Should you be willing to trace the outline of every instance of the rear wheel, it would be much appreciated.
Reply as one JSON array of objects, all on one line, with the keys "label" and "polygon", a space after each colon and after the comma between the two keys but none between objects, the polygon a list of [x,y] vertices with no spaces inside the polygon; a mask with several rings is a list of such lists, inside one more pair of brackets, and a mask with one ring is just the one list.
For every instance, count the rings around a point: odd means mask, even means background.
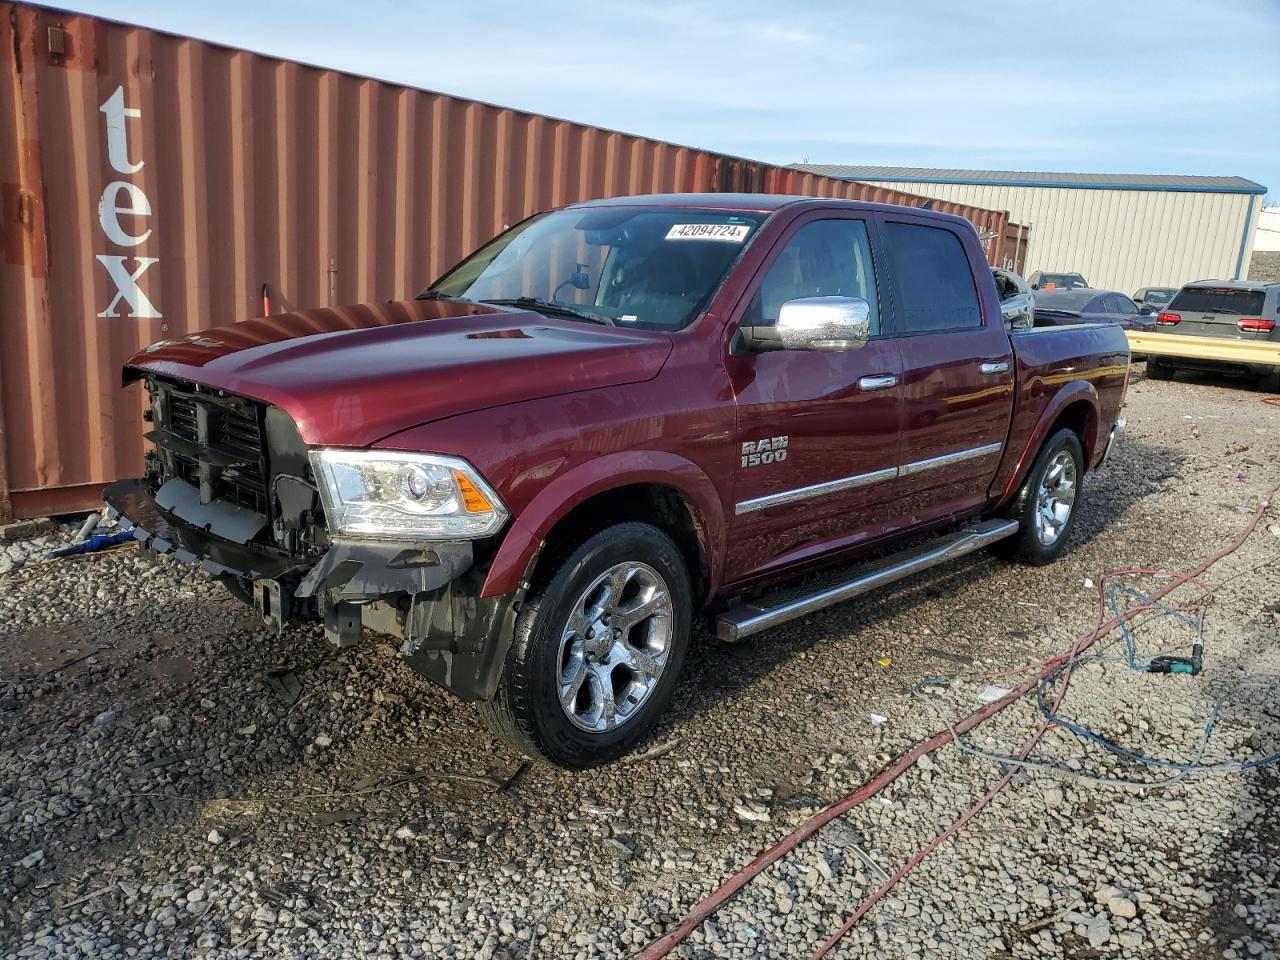
[{"label": "rear wheel", "polygon": [[518,616],[514,636],[494,698],[478,708],[494,735],[527,756],[565,767],[584,768],[608,762],[628,751],[653,725],[669,703],[687,649],[693,598],[686,566],[678,547],[661,530],[644,523],[623,523],[600,532],[578,547],[528,600]]},{"label": "rear wheel", "polygon": [[1074,524],[1081,493],[1084,473],[1084,455],[1079,439],[1071,429],[1060,429],[1046,441],[1006,515],[1021,522],[1017,534],[996,544],[996,551],[1004,557],[1035,565],[1048,564],[1062,553]]},{"label": "rear wheel", "polygon": [[1146,378],[1153,380],[1169,380],[1173,378],[1174,369],[1167,364],[1152,357],[1148,357],[1146,364]]}]

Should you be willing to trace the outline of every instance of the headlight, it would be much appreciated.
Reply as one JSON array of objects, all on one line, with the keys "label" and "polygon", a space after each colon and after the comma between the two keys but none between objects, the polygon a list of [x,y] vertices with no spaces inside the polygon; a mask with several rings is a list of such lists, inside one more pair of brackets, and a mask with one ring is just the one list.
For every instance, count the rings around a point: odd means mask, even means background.
[{"label": "headlight", "polygon": [[310,451],[311,464],[317,478],[331,533],[390,539],[475,539],[498,532],[508,515],[504,506],[480,475],[465,460],[429,454],[323,449]]}]

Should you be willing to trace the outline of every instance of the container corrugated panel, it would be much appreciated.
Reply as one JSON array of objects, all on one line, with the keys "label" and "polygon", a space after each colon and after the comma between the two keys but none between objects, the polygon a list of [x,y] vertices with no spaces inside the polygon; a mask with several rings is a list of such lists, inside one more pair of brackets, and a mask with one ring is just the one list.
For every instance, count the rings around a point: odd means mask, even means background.
[{"label": "container corrugated panel", "polygon": [[[140,473],[143,448],[140,392],[120,389],[120,366],[129,355],[153,341],[264,313],[264,286],[272,311],[409,297],[480,243],[533,212],[584,199],[641,193],[743,190],[855,198],[920,205],[922,198],[317,68],[105,20],[22,4],[0,2],[0,515],[28,516],[91,507],[105,481]],[[991,260],[998,263],[1007,215],[955,203],[937,207],[971,218],[986,239]]]}]

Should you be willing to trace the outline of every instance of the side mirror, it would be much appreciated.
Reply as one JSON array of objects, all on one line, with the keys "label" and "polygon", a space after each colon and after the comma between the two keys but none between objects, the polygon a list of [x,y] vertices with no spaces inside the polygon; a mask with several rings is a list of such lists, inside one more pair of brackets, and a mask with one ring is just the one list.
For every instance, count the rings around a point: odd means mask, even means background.
[{"label": "side mirror", "polygon": [[1011,329],[1022,329],[1034,326],[1034,317],[1035,299],[1032,293],[1019,293],[1001,302],[1001,314],[1004,321]]},{"label": "side mirror", "polygon": [[788,350],[843,351],[858,349],[866,343],[871,334],[870,306],[865,299],[833,296],[792,299],[781,306],[777,323],[772,326],[741,326],[740,330],[745,344],[751,351]]},{"label": "side mirror", "polygon": [[1143,303],[1139,303],[1139,313],[1142,315],[1151,315],[1158,312],[1155,307]]}]

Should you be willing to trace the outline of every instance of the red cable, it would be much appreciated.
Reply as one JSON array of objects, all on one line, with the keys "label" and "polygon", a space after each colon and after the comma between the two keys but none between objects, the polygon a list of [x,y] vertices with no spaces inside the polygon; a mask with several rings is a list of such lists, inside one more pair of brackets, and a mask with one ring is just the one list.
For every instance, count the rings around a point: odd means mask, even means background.
[{"label": "red cable", "polygon": [[1280,407],[1280,396],[1271,396],[1269,397],[1265,397],[1261,399],[1262,403],[1274,406]]},{"label": "red cable", "polygon": [[[751,880],[828,823],[876,795],[917,762],[920,757],[953,740],[950,728],[919,743],[850,794],[806,821],[774,845],[768,848],[695,905],[676,927],[649,945],[635,960],[658,960],[665,957],[707,918]],[[963,734],[1006,708],[1032,690],[1051,669],[1069,657],[1073,657],[1146,607],[1136,606],[1100,624],[1077,640],[1070,653],[1045,662],[1050,666],[1003,697],[960,719],[952,727],[956,735]],[[1256,527],[1280,486],[1279,482],[1268,491],[1245,530],[1237,540],[1202,563],[1190,574],[1173,573],[1169,582],[1150,596],[1151,601],[1159,600],[1182,584],[1201,575],[1214,564],[1240,547]],[[919,852],[872,896],[877,900],[935,847],[943,842],[990,801],[986,796],[935,840],[933,846]],[[870,905],[854,914],[831,943],[832,945],[865,914]],[[1009,774],[987,793],[993,798],[1013,774]],[[1032,741],[1039,740],[1040,730]]]},{"label": "red cable", "polygon": [[[822,960],[861,918],[907,874],[989,804],[1008,784],[1019,770],[1017,766],[1012,767],[970,808],[917,852],[884,883],[869,895],[849,917],[815,951],[808,960]],[[1236,540],[1202,563],[1190,574],[1172,573],[1170,583],[1149,597],[1148,602],[1127,610],[1121,615],[1128,620],[1139,611],[1150,609],[1150,604],[1186,583],[1195,583],[1210,597],[1213,592],[1197,579],[1214,564],[1240,547],[1253,532],[1268,508],[1270,499],[1280,488],[1279,482],[1271,487],[1243,532]],[[1074,645],[1055,700],[1054,713],[1061,706],[1071,679],[1072,664],[1077,656],[1102,634],[1095,630],[1096,637],[1087,635]],[[1045,720],[1016,755],[1021,761],[1030,754],[1051,724]],[[1098,581],[1100,603],[1103,596],[1103,582],[1126,573],[1168,573],[1164,571],[1131,568],[1106,573]],[[1048,675],[1050,669],[1045,669],[1036,682]],[[1102,633],[1110,632],[1113,626]]]}]

